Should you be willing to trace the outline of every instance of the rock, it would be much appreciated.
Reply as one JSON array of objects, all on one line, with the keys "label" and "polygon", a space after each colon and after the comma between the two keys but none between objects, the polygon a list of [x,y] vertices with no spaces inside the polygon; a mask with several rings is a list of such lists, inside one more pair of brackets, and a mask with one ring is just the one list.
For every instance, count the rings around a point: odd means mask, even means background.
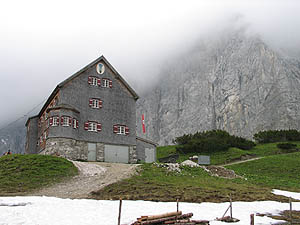
[{"label": "rock", "polygon": [[251,139],[254,133],[262,130],[277,129],[300,129],[300,61],[286,56],[271,48],[258,37],[247,35],[242,31],[233,31],[215,40],[204,41],[189,52],[169,62],[161,72],[161,80],[153,89],[139,99],[137,105],[137,134],[143,136],[140,119],[142,113],[145,114],[145,120],[147,132],[145,138],[150,138],[162,145],[171,144],[173,139],[184,134],[213,129],[222,129],[227,131],[231,134],[245,137]]}]

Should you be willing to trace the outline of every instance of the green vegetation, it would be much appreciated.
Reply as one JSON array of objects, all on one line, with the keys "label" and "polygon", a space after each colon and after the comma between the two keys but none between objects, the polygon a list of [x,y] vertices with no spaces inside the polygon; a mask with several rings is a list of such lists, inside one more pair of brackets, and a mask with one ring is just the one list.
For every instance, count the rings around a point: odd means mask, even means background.
[{"label": "green vegetation", "polygon": [[275,130],[261,131],[257,133],[253,136],[256,142],[261,143],[283,142],[286,141],[300,141],[300,132],[296,130],[291,129],[289,130]]},{"label": "green vegetation", "polygon": [[228,196],[231,195],[234,201],[276,200],[287,200],[287,198],[271,194],[271,189],[256,185],[242,179],[228,179],[211,176],[201,168],[195,168],[183,167],[181,173],[172,172],[168,171],[164,168],[158,168],[152,164],[143,164],[140,174],[125,180],[110,185],[96,192],[93,192],[92,198],[99,199],[119,199],[119,198],[135,200],[168,201],[176,201],[177,197],[180,201],[193,202],[221,202],[228,201]]},{"label": "green vegetation", "polygon": [[38,155],[20,155],[14,154],[0,157],[0,195],[7,195],[10,193],[14,193],[27,192],[40,187],[54,183],[62,181],[62,180],[73,176],[77,174],[78,172],[77,168],[73,164],[73,163],[65,159],[57,157],[52,156]]},{"label": "green vegetation", "polygon": [[188,154],[186,153],[200,153],[223,152],[227,150],[231,147],[239,148],[244,150],[248,150],[254,147],[255,143],[244,138],[231,135],[227,132],[222,130],[211,130],[213,131],[198,132],[194,134],[190,134],[175,138],[174,142],[179,145],[176,148],[177,152]]},{"label": "green vegetation", "polygon": [[296,191],[300,191],[300,186],[299,179],[300,169],[299,165],[300,161],[300,152],[295,153],[285,154],[275,155],[263,158],[258,160],[246,162],[241,164],[237,164],[225,167],[234,170],[238,174],[243,176],[247,178],[250,183],[262,186],[273,188],[292,190]]},{"label": "green vegetation", "polygon": [[[243,150],[236,148],[229,148],[227,151],[206,153],[205,155],[209,155],[211,159],[211,164],[214,165],[219,165],[232,162],[235,161],[240,160],[243,158],[250,157],[254,157],[257,155],[252,152],[252,150],[248,151]],[[165,146],[161,147],[157,147],[157,158],[158,159],[171,155],[176,154],[176,146]],[[176,162],[182,162],[186,160],[190,157],[194,155],[198,155],[198,153],[191,153],[185,154],[179,153],[179,158]]]}]

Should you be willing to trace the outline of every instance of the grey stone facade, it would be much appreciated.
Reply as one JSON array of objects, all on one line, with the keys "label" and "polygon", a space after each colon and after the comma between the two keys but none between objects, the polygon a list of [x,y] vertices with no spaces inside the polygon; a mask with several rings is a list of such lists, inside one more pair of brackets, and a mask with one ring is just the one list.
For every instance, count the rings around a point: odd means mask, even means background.
[{"label": "grey stone facade", "polygon": [[[28,120],[26,124],[27,128],[27,143],[25,152],[30,153],[51,154],[58,155],[75,160],[88,160],[89,148],[88,150],[88,143],[96,143],[96,161],[105,161],[105,156],[104,154],[106,145],[123,146],[128,146],[129,163],[137,163],[136,120],[136,105],[137,95],[103,56],[96,60],[58,85],[52,93],[38,115]],[[96,108],[91,107],[90,103],[91,99],[98,99],[102,107]],[[93,121],[97,126],[97,130],[87,130],[86,124]],[[99,75],[97,67],[100,62],[104,66],[105,71]],[[114,126],[124,126],[125,132],[120,131],[116,132]],[[96,85],[90,83],[90,77],[94,77],[97,81]],[[64,124],[62,117],[70,119],[70,123]],[[58,123],[54,122],[54,118],[58,118]],[[78,127],[74,121],[78,121]],[[36,143],[39,143],[38,147]]]}]

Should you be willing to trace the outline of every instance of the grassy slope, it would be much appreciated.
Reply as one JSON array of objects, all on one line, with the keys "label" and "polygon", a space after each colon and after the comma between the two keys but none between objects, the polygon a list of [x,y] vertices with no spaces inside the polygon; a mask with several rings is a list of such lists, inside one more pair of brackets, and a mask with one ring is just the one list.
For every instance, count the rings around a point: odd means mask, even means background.
[{"label": "grassy slope", "polygon": [[300,175],[300,169],[299,165],[300,161],[300,152],[292,153],[279,155],[275,155],[249,162],[228,166],[227,168],[234,170],[238,174],[243,176],[247,178],[250,183],[273,188],[284,189],[296,191],[300,191],[300,185],[299,181]]},{"label": "grassy slope", "polygon": [[[228,168],[235,170],[238,174],[243,175],[247,179],[228,179],[213,177],[200,168],[184,168],[182,173],[169,172],[164,169],[156,167],[152,165],[143,165],[143,169],[140,174],[129,179],[110,185],[99,191],[94,193],[94,198],[99,199],[118,199],[121,197],[124,199],[139,199],[159,201],[175,201],[178,197],[181,201],[196,202],[210,201],[217,202],[228,201],[228,194],[232,195],[233,200],[249,201],[260,200],[287,200],[283,197],[277,196],[271,194],[271,189],[276,188],[294,191],[300,191],[299,175],[300,173],[300,153],[281,154],[280,150],[276,147],[276,143],[259,145],[249,151],[244,151],[236,148],[232,148],[227,152],[210,154],[212,164],[221,164],[239,159],[243,155],[247,155],[252,154],[260,157],[264,156],[265,158],[236,165],[228,166]],[[166,146],[158,148],[158,158],[167,156],[176,153],[175,146]],[[180,155],[179,162],[187,159],[188,155]],[[300,143],[298,142],[298,148]]]},{"label": "grassy slope", "polygon": [[27,192],[37,188],[57,182],[61,181],[66,178],[76,175],[78,172],[77,168],[70,162],[65,159],[57,157],[52,156],[38,155],[9,155],[0,157],[0,194],[5,195],[10,193],[14,193]]},{"label": "grassy slope", "polygon": [[[276,145],[279,143],[269,143],[267,144],[260,144],[256,145],[253,149],[247,151],[236,148],[230,148],[228,151],[224,152],[208,153],[204,153],[204,155],[210,155],[211,159],[211,164],[216,165],[224,164],[227,163],[238,160],[243,156],[250,155],[254,157],[263,157],[282,153],[282,152]],[[168,156],[172,154],[176,154],[176,147],[175,145],[173,146],[168,146],[158,147],[157,150],[157,159],[162,158]],[[188,154],[180,154],[179,157],[178,162],[181,162],[188,159],[191,156],[195,155],[199,155],[199,153],[192,153]],[[300,142],[291,142],[297,144],[297,147],[300,148]]]},{"label": "grassy slope", "polygon": [[233,200],[246,200],[250,201],[259,200],[281,200],[286,199],[272,195],[270,189],[257,185],[252,184],[242,179],[236,179],[232,180],[210,176],[207,172],[200,168],[184,168],[182,173],[169,172],[162,168],[158,168],[153,165],[149,165],[143,164],[143,171],[138,175],[133,177],[108,186],[94,193],[93,198],[98,199],[119,199],[119,198],[135,200],[170,201],[176,201],[177,197],[180,201],[193,202],[206,202],[204,201],[217,202],[228,201],[228,197],[231,193]]}]

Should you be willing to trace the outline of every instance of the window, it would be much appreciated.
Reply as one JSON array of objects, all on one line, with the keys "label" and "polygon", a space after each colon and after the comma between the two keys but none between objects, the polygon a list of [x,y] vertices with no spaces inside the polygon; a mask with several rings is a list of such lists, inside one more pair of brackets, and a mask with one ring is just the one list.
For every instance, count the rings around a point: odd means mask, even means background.
[{"label": "window", "polygon": [[115,134],[124,135],[129,135],[129,128],[127,126],[123,125],[114,125],[113,127],[113,131]]},{"label": "window", "polygon": [[102,63],[98,63],[100,64],[97,64],[96,70],[98,74],[103,74],[105,70],[105,68],[103,64]]},{"label": "window", "polygon": [[61,125],[64,126],[71,126],[72,121],[71,117],[67,116],[62,116],[61,119]]},{"label": "window", "polygon": [[102,85],[102,87],[112,88],[112,81],[106,78],[103,78],[105,79],[101,79],[103,80]]},{"label": "window", "polygon": [[84,124],[84,129],[88,131],[96,132],[100,132],[102,129],[102,127],[101,123],[100,123],[93,121],[89,121]]},{"label": "window", "polygon": [[90,99],[89,102],[89,106],[92,108],[102,108],[102,101],[99,99]]},{"label": "window", "polygon": [[73,121],[73,128],[76,129],[78,128],[78,120],[74,118]]},{"label": "window", "polygon": [[59,126],[59,117],[58,116],[54,116],[53,118],[52,116],[52,121],[53,121],[51,125],[51,118],[50,121],[50,126]]},{"label": "window", "polygon": [[119,126],[118,129],[118,133],[116,134],[125,134],[125,126]]},{"label": "window", "polygon": [[101,86],[101,79],[100,79],[96,77],[89,76],[88,79],[88,84],[90,85],[97,86]]}]

